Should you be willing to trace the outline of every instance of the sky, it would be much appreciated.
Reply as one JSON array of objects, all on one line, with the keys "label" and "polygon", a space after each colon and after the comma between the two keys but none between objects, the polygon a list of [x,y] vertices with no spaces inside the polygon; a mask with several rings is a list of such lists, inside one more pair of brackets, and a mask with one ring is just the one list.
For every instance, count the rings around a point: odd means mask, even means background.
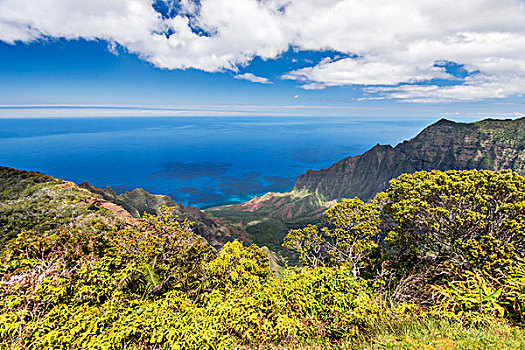
[{"label": "sky", "polygon": [[415,116],[469,116],[515,117],[525,115],[525,0],[215,0],[0,0],[0,117],[140,115],[213,115]]}]

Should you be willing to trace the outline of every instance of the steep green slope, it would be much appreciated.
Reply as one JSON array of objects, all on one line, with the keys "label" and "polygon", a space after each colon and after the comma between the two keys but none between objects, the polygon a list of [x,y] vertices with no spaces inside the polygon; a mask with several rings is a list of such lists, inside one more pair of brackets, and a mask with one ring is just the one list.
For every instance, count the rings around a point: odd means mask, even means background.
[{"label": "steep green slope", "polygon": [[64,226],[82,226],[102,218],[107,222],[118,220],[125,224],[137,224],[137,220],[144,213],[155,215],[162,206],[169,206],[174,214],[181,219],[187,219],[193,223],[192,231],[206,239],[209,244],[218,249],[226,243],[239,238],[247,243],[246,234],[232,227],[226,227],[220,220],[211,218],[196,207],[190,206],[185,207],[181,204],[174,201],[168,196],[151,194],[142,189],[138,189],[118,195],[109,186],[105,189],[96,188],[85,181],[79,185],[36,172],[29,172],[0,166],[0,244],[4,243],[26,230],[47,231],[52,231]]},{"label": "steep green slope", "polygon": [[173,212],[182,219],[187,219],[193,223],[193,231],[207,240],[210,244],[216,248],[222,247],[227,242],[233,241],[236,237],[235,232],[228,228],[222,225],[217,221],[210,218],[197,208],[192,206],[185,207],[180,203],[175,202],[170,196],[152,194],[141,188],[137,188],[119,195],[109,186],[105,189],[101,189],[93,186],[86,182],[82,182],[79,186],[101,196],[106,200],[116,204],[127,210],[133,217],[138,218],[145,213],[153,215],[157,213],[160,208],[164,206],[168,206],[172,208]]},{"label": "steep green slope", "polygon": [[74,227],[88,225],[95,221],[109,222],[120,225],[133,224],[133,219],[125,210],[114,204],[103,200],[100,196],[80,188],[73,183],[54,178],[35,172],[28,172],[4,167],[0,167],[0,245],[26,230],[45,231],[52,231],[64,226]]},{"label": "steep green slope", "polygon": [[404,142],[394,147],[387,145],[378,145],[362,155],[343,159],[329,168],[316,171],[309,171],[298,178],[294,190],[305,190],[327,199],[336,199],[358,197],[366,201],[376,193],[387,188],[389,180],[404,173],[410,173],[422,170],[458,170],[481,169],[493,170],[510,169],[525,175],[525,117],[515,120],[486,120],[474,123],[457,123],[443,119],[425,129],[413,139]]},{"label": "steep green slope", "polygon": [[172,207],[179,207],[179,205],[166,195],[157,195],[151,194],[141,188],[134,189],[133,191],[124,193],[119,195],[109,186],[104,189],[98,188],[85,181],[78,186],[100,195],[105,199],[121,206],[129,212],[132,216],[137,218],[142,216],[144,213],[155,214],[159,208],[160,208],[164,205]]}]

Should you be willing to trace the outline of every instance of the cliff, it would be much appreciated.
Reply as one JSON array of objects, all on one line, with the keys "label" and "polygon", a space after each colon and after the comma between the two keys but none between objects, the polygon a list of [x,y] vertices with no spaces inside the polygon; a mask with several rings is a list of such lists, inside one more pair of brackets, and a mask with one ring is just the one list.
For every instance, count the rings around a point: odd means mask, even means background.
[{"label": "cliff", "polygon": [[53,230],[66,225],[83,225],[95,216],[125,225],[139,225],[140,213],[155,214],[160,207],[164,205],[175,208],[175,214],[194,223],[192,227],[193,231],[203,237],[213,246],[217,248],[234,239],[239,238],[240,232],[224,226],[217,220],[209,218],[198,208],[190,206],[185,207],[173,201],[169,196],[151,194],[141,188],[119,195],[109,187],[105,189],[96,188],[85,181],[80,185],[34,172],[29,172],[0,166],[0,245],[25,230]]},{"label": "cliff", "polygon": [[474,123],[457,123],[443,119],[428,127],[415,137],[394,147],[387,145],[378,145],[361,155],[344,159],[336,163],[329,168],[316,171],[308,171],[299,177],[293,191],[307,191],[327,200],[358,197],[365,201],[388,187],[389,180],[405,173],[410,173],[422,170],[458,170],[481,169],[496,170],[511,169],[523,175],[525,174],[525,117],[514,120],[486,120]]},{"label": "cliff", "polygon": [[138,224],[137,220],[132,217],[128,212],[118,205],[106,200],[99,195],[80,187],[73,183],[41,174],[37,172],[29,172],[0,166],[0,245],[8,241],[23,232],[32,230],[42,232],[57,230],[63,227],[80,227],[91,226],[95,221],[122,227]]}]

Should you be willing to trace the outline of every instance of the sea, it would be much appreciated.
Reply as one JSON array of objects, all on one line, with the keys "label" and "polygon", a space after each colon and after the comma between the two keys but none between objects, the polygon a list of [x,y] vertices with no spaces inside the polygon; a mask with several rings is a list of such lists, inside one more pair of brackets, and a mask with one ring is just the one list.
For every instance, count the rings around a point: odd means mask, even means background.
[{"label": "sea", "polygon": [[152,193],[168,195],[185,205],[194,205],[202,209],[215,206],[243,202],[268,192],[285,192],[291,190],[298,176],[308,170],[325,168],[346,157],[361,154],[378,143],[395,145],[414,136],[439,118],[357,117],[110,117],[83,118],[70,118],[0,119],[0,166],[36,171],[77,183],[85,181],[101,189],[110,186],[119,194],[140,187]]}]

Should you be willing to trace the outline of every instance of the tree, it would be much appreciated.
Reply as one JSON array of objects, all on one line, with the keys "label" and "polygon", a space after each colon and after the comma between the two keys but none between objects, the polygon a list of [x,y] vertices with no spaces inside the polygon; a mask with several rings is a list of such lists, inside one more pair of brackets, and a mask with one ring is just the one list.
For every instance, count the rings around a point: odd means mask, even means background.
[{"label": "tree", "polygon": [[471,242],[496,241],[505,246],[512,244],[512,248],[522,257],[525,252],[525,178],[509,170],[496,172],[483,170],[423,172],[403,175],[391,181],[390,186],[381,202],[381,208],[388,233],[385,240],[386,246],[391,250],[395,264],[403,264],[413,258],[427,265],[433,265],[448,261],[463,269],[470,268],[464,243]]},{"label": "tree", "polygon": [[297,251],[303,264],[309,266],[316,267],[322,265],[340,264],[345,262],[351,265],[353,275],[357,278],[360,269],[364,267],[367,259],[378,250],[381,232],[380,225],[380,212],[376,203],[366,203],[356,198],[354,199],[343,199],[342,202],[325,212],[324,220],[329,226],[319,229],[314,224],[302,229],[291,230],[285,238],[283,247]]},{"label": "tree", "polygon": [[216,257],[215,251],[204,239],[193,232],[190,221],[180,219],[176,214],[176,209],[164,205],[156,216],[148,214],[142,223],[143,227],[139,230],[124,230],[116,237],[121,256],[127,257],[129,261],[127,273],[120,279],[119,286],[123,289],[141,294],[159,294],[174,289],[182,290],[192,298],[196,298],[204,291],[208,289],[208,278],[204,265]]}]

